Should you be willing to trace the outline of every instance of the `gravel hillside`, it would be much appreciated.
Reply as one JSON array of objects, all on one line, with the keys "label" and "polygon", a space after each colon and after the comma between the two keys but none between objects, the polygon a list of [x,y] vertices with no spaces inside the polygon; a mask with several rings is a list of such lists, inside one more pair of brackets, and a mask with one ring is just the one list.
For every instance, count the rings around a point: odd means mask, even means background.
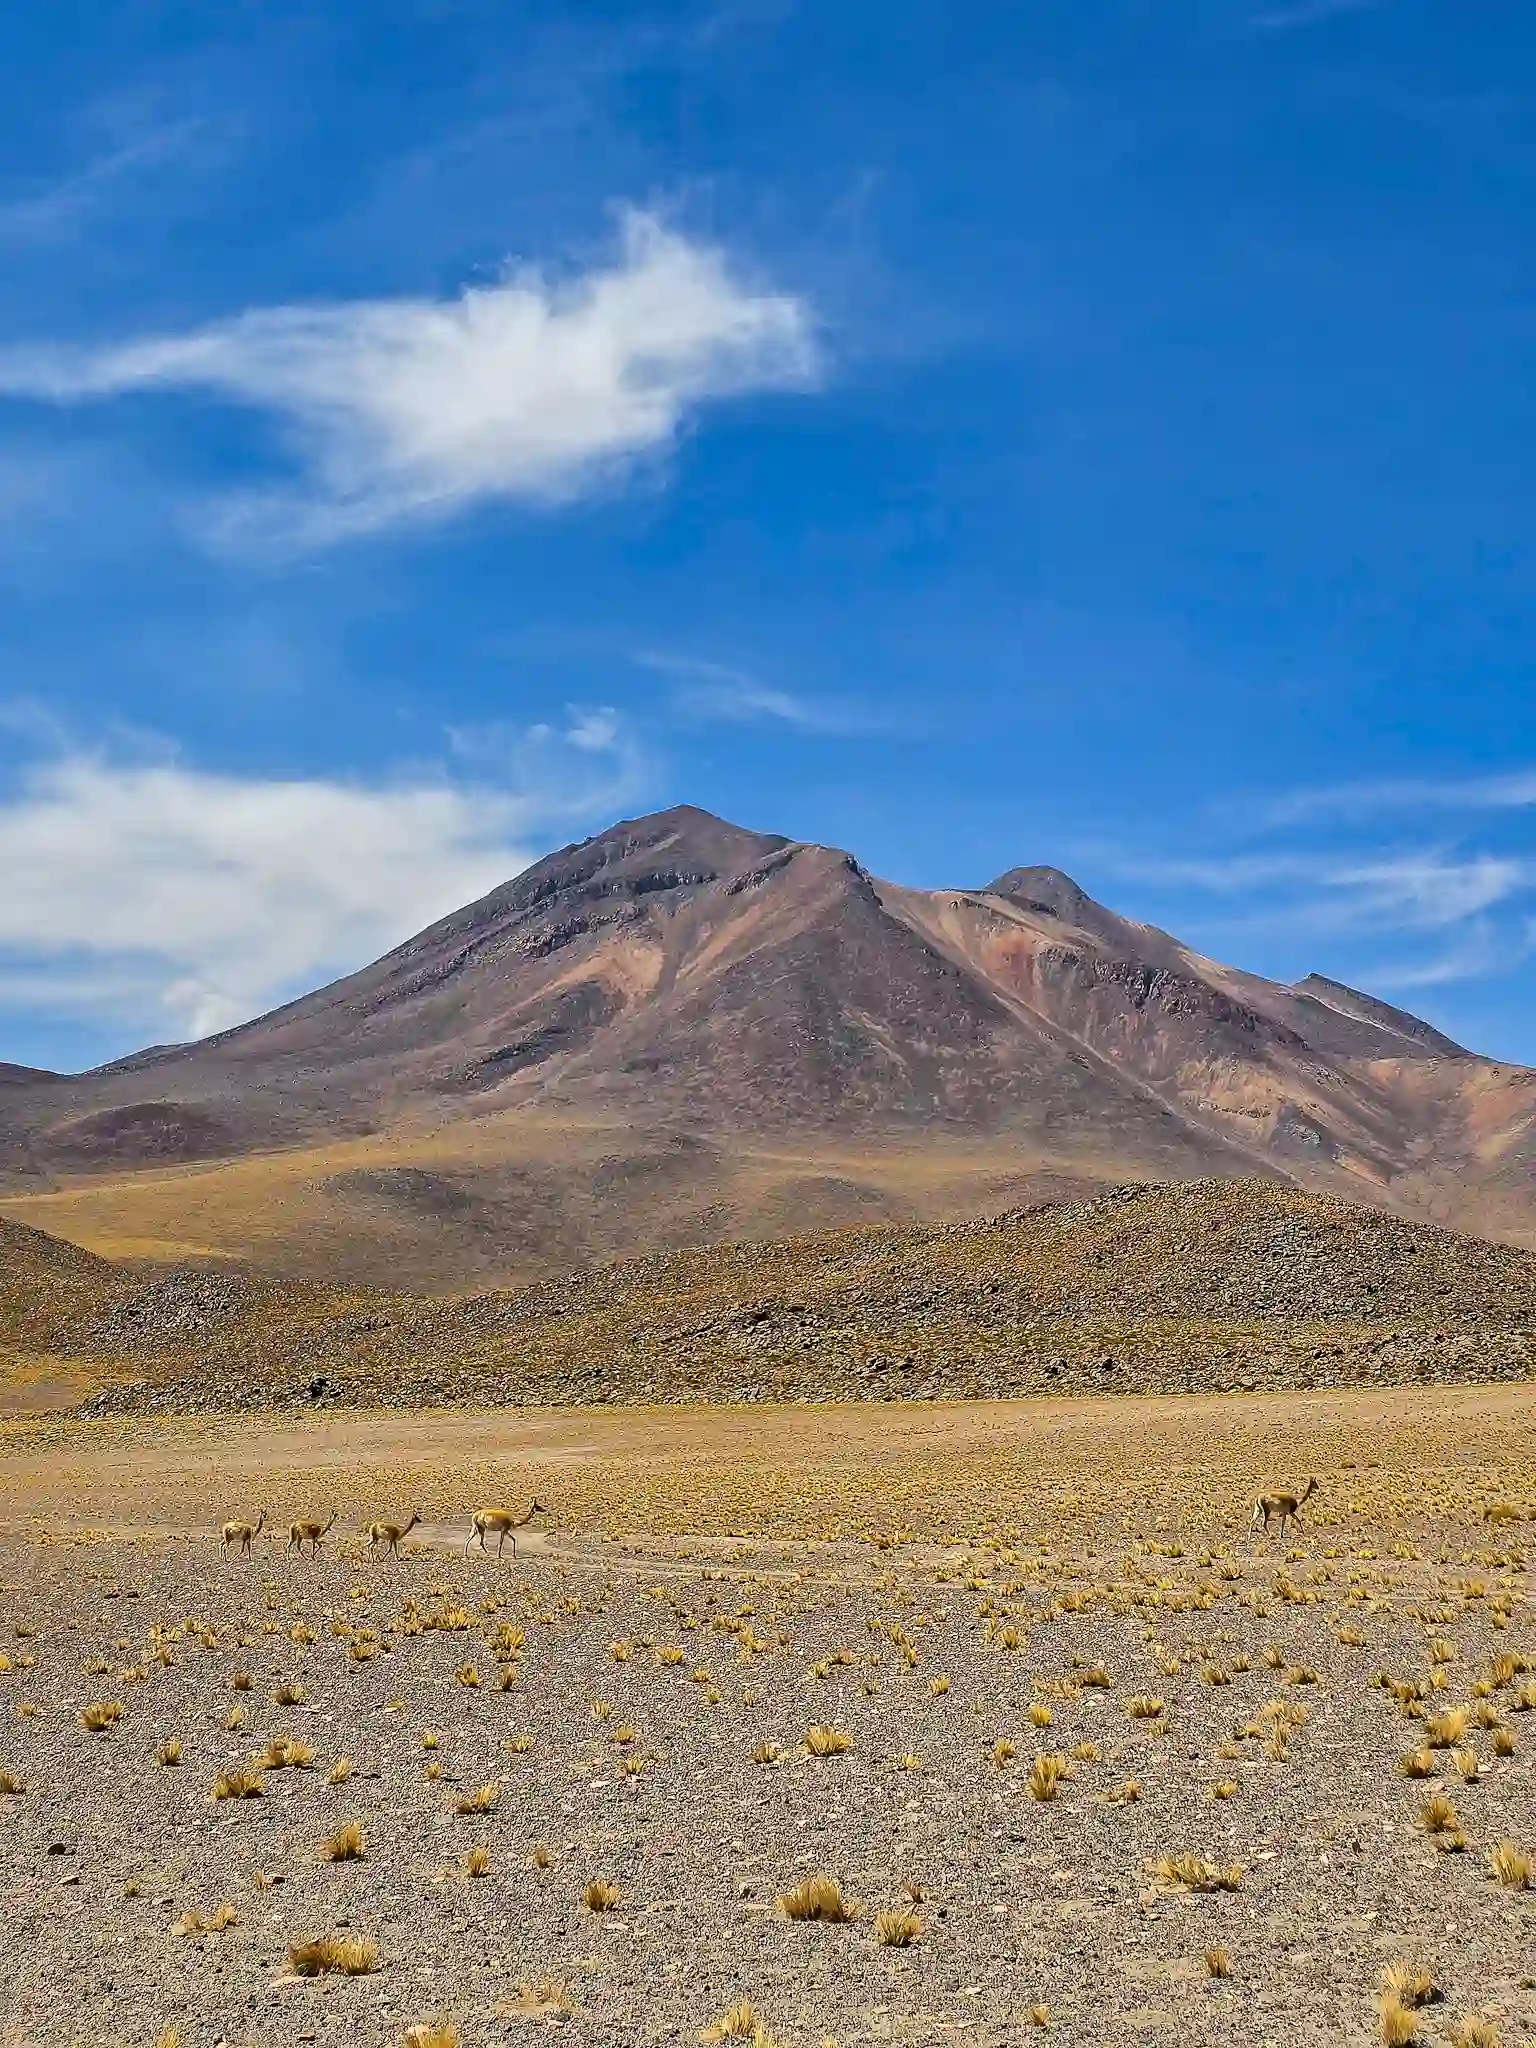
[{"label": "gravel hillside", "polygon": [[15,1348],[97,1361],[111,1385],[93,1399],[96,1409],[251,1407],[290,1402],[398,1403],[951,1396],[1089,1389],[1124,1392],[1530,1378],[1536,1368],[1536,1252],[1472,1239],[1270,1182],[1206,1182],[1118,1188],[1098,1198],[956,1226],[862,1228],[778,1242],[711,1247],[607,1265],[522,1289],[451,1300],[345,1293],[204,1268],[136,1276],[59,1248],[59,1279],[38,1283],[36,1315]]}]

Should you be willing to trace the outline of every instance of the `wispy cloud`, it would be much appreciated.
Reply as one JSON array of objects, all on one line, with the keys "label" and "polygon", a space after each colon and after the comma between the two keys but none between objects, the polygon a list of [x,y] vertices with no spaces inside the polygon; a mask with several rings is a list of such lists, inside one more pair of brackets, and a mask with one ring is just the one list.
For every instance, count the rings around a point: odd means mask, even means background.
[{"label": "wispy cloud", "polygon": [[0,244],[47,246],[72,238],[119,206],[125,194],[156,174],[199,158],[218,138],[220,125],[200,116],[150,124],[108,150],[98,152],[77,169],[53,181],[40,181],[9,195],[0,192]]},{"label": "wispy cloud", "polygon": [[1248,16],[1245,25],[1247,32],[1261,34],[1283,34],[1322,24],[1337,17],[1377,11],[1395,4],[1395,0],[1294,0],[1294,4],[1265,10]]},{"label": "wispy cloud", "polygon": [[1536,937],[1528,920],[1518,933],[1505,932],[1488,919],[1478,918],[1439,953],[1418,961],[1396,962],[1389,959],[1374,967],[1372,977],[1374,987],[1399,991],[1434,988],[1509,972],[1530,957]]},{"label": "wispy cloud", "polygon": [[743,669],[695,657],[649,651],[634,654],[635,665],[667,677],[671,683],[671,707],[681,717],[743,725],[781,724],[808,734],[849,734],[881,730],[884,723],[873,710],[850,699],[809,696],[766,683]]},{"label": "wispy cloud", "polygon": [[1536,860],[1431,848],[1366,855],[1348,852],[1285,852],[1165,858],[1143,852],[1108,859],[1129,877],[1240,901],[1269,928],[1320,933],[1437,931],[1456,926],[1536,886]]},{"label": "wispy cloud", "polygon": [[551,506],[608,484],[643,458],[667,451],[698,407],[744,393],[809,385],[819,372],[813,317],[802,300],[746,280],[721,250],[685,238],[648,213],[629,213],[614,259],[560,280],[526,268],[448,301],[409,299],[261,309],[185,333],[103,347],[43,346],[0,353],[0,394],[63,405],[102,401],[143,390],[200,390],[279,420],[305,482],[225,506],[224,539],[317,546],[407,520],[440,518],[487,499]]},{"label": "wispy cloud", "polygon": [[1536,768],[1520,768],[1483,776],[1361,780],[1287,792],[1257,805],[1245,804],[1245,814],[1273,827],[1315,820],[1359,821],[1394,813],[1479,812],[1521,809],[1536,806]]},{"label": "wispy cloud", "polygon": [[111,1017],[126,1034],[197,1036],[228,1026],[338,972],[349,970],[518,872],[555,830],[606,812],[623,780],[621,733],[575,721],[527,733],[517,759],[526,779],[514,782],[504,772],[507,753],[470,771],[422,770],[370,783],[320,777],[268,778],[204,771],[165,751],[154,757],[77,749],[39,753],[0,798],[0,1013],[44,1001],[56,1015]]},{"label": "wispy cloud", "polygon": [[1157,919],[1187,933],[1193,926],[1205,948],[1240,959],[1259,941],[1293,953],[1299,942],[1320,951],[1313,964],[1361,987],[1387,989],[1432,988],[1509,972],[1535,952],[1536,923],[1524,911],[1536,892],[1536,857],[1441,845],[1376,847],[1305,845],[1166,856],[1144,847],[1083,849],[1095,864],[1152,897]]}]

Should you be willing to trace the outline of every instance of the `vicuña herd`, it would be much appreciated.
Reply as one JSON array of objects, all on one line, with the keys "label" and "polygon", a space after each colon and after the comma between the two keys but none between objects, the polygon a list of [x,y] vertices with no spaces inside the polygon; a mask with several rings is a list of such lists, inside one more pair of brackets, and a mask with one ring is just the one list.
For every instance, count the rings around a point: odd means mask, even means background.
[{"label": "vicu\u00f1a herd", "polygon": [[[484,1552],[489,1533],[498,1536],[497,1556],[501,1556],[509,1536],[514,1559],[518,1556],[516,1531],[526,1525],[536,1514],[549,1512],[546,1504],[534,1499],[523,1512],[493,1508],[479,1508],[472,1516],[466,1551],[477,1542]],[[404,1523],[377,1520],[365,1525],[369,1548],[377,1555],[381,1548],[387,1553],[398,1554],[401,1542],[423,1519],[415,1509]],[[325,1521],[295,1520],[289,1526],[287,1548],[303,1555],[307,1546],[311,1556],[318,1556],[323,1539],[338,1520],[338,1512],[334,1507]],[[263,1509],[253,1523],[233,1519],[222,1524],[222,1545],[226,1553],[234,1549],[249,1558],[254,1540],[266,1523]]]},{"label": "vicu\u00f1a herd", "polygon": [[[549,1512],[546,1504],[534,1499],[523,1512],[485,1507],[473,1512],[465,1551],[476,1545],[486,1552],[488,1535],[496,1534],[498,1558],[510,1537],[514,1560],[518,1555],[516,1531],[526,1525],[536,1514]],[[1262,1494],[1253,1506],[1249,1523],[1254,1530],[1268,1532],[1272,1519],[1283,1536],[1287,1526],[1300,1527],[1300,1508],[1319,1490],[1316,1479],[1309,1478],[1299,1493],[1278,1492]],[[404,1523],[376,1520],[365,1525],[369,1549],[397,1555],[403,1539],[423,1521],[415,1509]],[[339,1517],[334,1507],[326,1521],[296,1520],[290,1524],[287,1547],[303,1556],[307,1544],[311,1556],[318,1556],[323,1539]],[[254,1540],[266,1522],[264,1509],[252,1523],[233,1519],[222,1524],[222,1541],[225,1552],[236,1549],[249,1558]]]}]

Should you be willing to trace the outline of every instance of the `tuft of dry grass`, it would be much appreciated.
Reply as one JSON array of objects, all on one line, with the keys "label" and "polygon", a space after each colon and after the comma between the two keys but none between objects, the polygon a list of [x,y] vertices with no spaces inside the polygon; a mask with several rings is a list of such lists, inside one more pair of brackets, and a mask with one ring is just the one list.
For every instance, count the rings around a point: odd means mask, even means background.
[{"label": "tuft of dry grass", "polygon": [[1436,1791],[1426,1800],[1420,1814],[1421,1826],[1431,1834],[1448,1833],[1459,1828],[1460,1823],[1458,1811],[1453,1801],[1444,1792]]},{"label": "tuft of dry grass", "polygon": [[1494,2024],[1482,2016],[1468,2015],[1455,2026],[1450,2037],[1452,2048],[1501,2048],[1500,2037]]},{"label": "tuft of dry grass", "polygon": [[576,1996],[566,1980],[550,1977],[519,1980],[514,2001],[500,2009],[509,2017],[532,2019],[563,2020],[570,2017],[576,2008]]},{"label": "tuft of dry grass", "polygon": [[454,1800],[454,1812],[461,1816],[481,1815],[493,1811],[499,1803],[501,1795],[501,1784],[493,1781],[482,1785],[472,1792],[460,1794]]},{"label": "tuft of dry grass", "polygon": [[599,1913],[611,1910],[619,1904],[622,1895],[618,1887],[604,1879],[594,1878],[586,1885],[583,1895],[583,1904],[590,1912]]},{"label": "tuft of dry grass", "polygon": [[1394,1999],[1406,2007],[1416,2010],[1437,2000],[1440,1995],[1438,1984],[1433,1972],[1423,1965],[1400,1959],[1386,1966],[1382,1974],[1381,1985],[1383,1999]]},{"label": "tuft of dry grass", "polygon": [[238,1914],[232,1902],[224,1901],[206,1916],[195,1910],[184,1912],[173,1925],[171,1931],[174,1935],[184,1938],[203,1933],[220,1932],[238,1923]]},{"label": "tuft of dry grass", "polygon": [[1531,1888],[1533,1873],[1533,1860],[1512,1841],[1506,1840],[1495,1846],[1488,1854],[1488,1867],[1500,1884],[1511,1889],[1524,1890]]},{"label": "tuft of dry grass", "polygon": [[491,1862],[491,1854],[489,1848],[482,1846],[474,1846],[465,1855],[465,1873],[467,1877],[476,1878],[484,1876],[489,1870]]},{"label": "tuft of dry grass", "polygon": [[245,1799],[263,1796],[265,1789],[263,1777],[260,1769],[232,1769],[221,1774],[213,1786],[212,1797],[215,1801],[230,1799]]},{"label": "tuft of dry grass", "polygon": [[790,1891],[780,1896],[777,1903],[786,1916],[795,1921],[843,1924],[854,1918],[854,1910],[843,1894],[837,1880],[828,1875],[819,1873],[808,1877]]},{"label": "tuft of dry grass", "polygon": [[1175,1857],[1164,1857],[1157,1860],[1154,1869],[1157,1882],[1171,1888],[1200,1893],[1239,1890],[1244,1874],[1241,1865],[1221,1866],[1192,1853],[1187,1852]]},{"label": "tuft of dry grass", "polygon": [[878,1912],[872,1926],[879,1946],[905,1948],[917,1941],[923,1932],[923,1922],[915,1912],[907,1909],[896,1909]]},{"label": "tuft of dry grass", "polygon": [[1057,1753],[1041,1752],[1036,1755],[1027,1780],[1027,1787],[1031,1798],[1039,1802],[1053,1801],[1057,1796],[1060,1784],[1072,1774],[1065,1758]]},{"label": "tuft of dry grass", "polygon": [[711,2045],[731,2041],[746,2041],[752,2043],[754,2048],[765,2048],[771,2039],[767,2026],[752,2001],[744,1998],[729,2007],[700,2032],[700,2041]]},{"label": "tuft of dry grass", "polygon": [[431,2022],[419,2022],[407,2027],[403,2036],[402,2048],[460,2048],[461,2038],[457,2029],[445,2016]]},{"label": "tuft of dry grass", "polygon": [[831,1724],[813,1724],[808,1730],[804,1740],[806,1748],[812,1755],[823,1758],[845,1754],[854,1747],[853,1738],[848,1732]]},{"label": "tuft of dry grass", "polygon": [[1385,2048],[1413,2048],[1420,2040],[1417,2015],[1414,2009],[1390,1994],[1383,1994],[1378,2003],[1378,2031]]},{"label": "tuft of dry grass", "polygon": [[379,1951],[376,1942],[362,1937],[325,1936],[290,1945],[288,1953],[289,1968],[299,1977],[312,1977],[324,1974],[355,1976],[374,1973],[379,1965]]},{"label": "tuft of dry grass", "polygon": [[179,1738],[169,1737],[160,1746],[157,1752],[157,1760],[163,1767],[177,1767],[182,1763],[183,1745]]},{"label": "tuft of dry grass", "polygon": [[79,1717],[83,1727],[92,1732],[103,1732],[116,1726],[124,1716],[126,1709],[120,1701],[100,1701],[87,1704],[82,1710]]},{"label": "tuft of dry grass", "polygon": [[0,1769],[0,1796],[18,1796],[25,1792],[25,1783],[19,1776],[7,1769]]},{"label": "tuft of dry grass", "polygon": [[361,1824],[354,1819],[340,1826],[323,1844],[320,1852],[324,1860],[331,1862],[360,1860],[366,1855],[366,1837]]},{"label": "tuft of dry grass", "polygon": [[1400,1774],[1406,1778],[1420,1780],[1433,1776],[1437,1767],[1434,1753],[1426,1748],[1420,1748],[1405,1754],[1399,1759],[1398,1768]]},{"label": "tuft of dry grass", "polygon": [[1166,1702],[1157,1696],[1139,1695],[1128,1698],[1125,1703],[1127,1713],[1132,1719],[1152,1720],[1160,1717],[1166,1712]]},{"label": "tuft of dry grass", "polygon": [[1462,1706],[1432,1717],[1426,1724],[1425,1739],[1431,1749],[1451,1749],[1460,1744],[1471,1722],[1471,1712]]},{"label": "tuft of dry grass", "polygon": [[1204,1951],[1204,1962],[1208,1976],[1214,1979],[1226,1979],[1232,1976],[1231,1960],[1228,1951],[1218,1944]]},{"label": "tuft of dry grass", "polygon": [[353,1773],[355,1766],[349,1757],[342,1755],[337,1757],[327,1775],[327,1785],[334,1787],[339,1786],[347,1781]]},{"label": "tuft of dry grass", "polygon": [[316,1752],[311,1746],[298,1739],[278,1737],[271,1740],[264,1751],[253,1761],[253,1767],[262,1770],[299,1769],[308,1768],[313,1764]]}]

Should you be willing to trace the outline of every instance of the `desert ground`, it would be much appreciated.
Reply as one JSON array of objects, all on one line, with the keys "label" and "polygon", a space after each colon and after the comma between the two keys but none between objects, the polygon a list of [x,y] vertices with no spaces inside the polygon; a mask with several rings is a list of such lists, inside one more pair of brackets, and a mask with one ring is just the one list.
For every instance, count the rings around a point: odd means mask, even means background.
[{"label": "desert ground", "polygon": [[[16,2048],[460,2043],[774,2041],[783,2048],[948,2042],[1525,2043],[1536,2039],[1536,1656],[1527,1567],[1536,1484],[1536,1404],[1518,1387],[1425,1388],[1219,1397],[580,1411],[0,1422],[0,1858],[10,1951],[3,2004]],[[538,1501],[513,1554],[464,1549],[475,1507]],[[1253,1499],[1312,1478],[1299,1530],[1250,1529]],[[289,1548],[289,1523],[336,1513],[316,1556]],[[365,1540],[369,1520],[400,1524],[421,1516],[395,1553]],[[265,1515],[246,1557],[219,1525]]]}]

